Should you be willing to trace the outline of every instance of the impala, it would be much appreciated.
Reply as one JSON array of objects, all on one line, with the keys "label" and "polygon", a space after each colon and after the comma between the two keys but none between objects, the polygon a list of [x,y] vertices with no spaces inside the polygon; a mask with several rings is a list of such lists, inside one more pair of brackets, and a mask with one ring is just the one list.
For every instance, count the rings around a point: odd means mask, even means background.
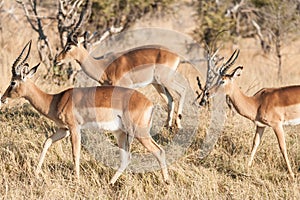
[{"label": "impala", "polygon": [[283,125],[295,125],[300,123],[300,85],[291,86],[276,88],[264,88],[260,90],[252,96],[246,96],[235,82],[236,77],[240,76],[243,67],[239,66],[233,69],[231,73],[227,73],[231,66],[222,66],[219,71],[216,83],[206,90],[201,102],[202,106],[207,101],[207,97],[211,97],[219,93],[225,94],[229,99],[231,104],[239,114],[253,121],[256,125],[256,132],[253,143],[250,159],[248,164],[249,168],[252,164],[255,154],[260,143],[264,131],[267,126],[271,127],[275,133],[278,141],[281,152],[285,160],[290,176],[294,179],[294,174],[291,167],[290,162],[288,158],[286,146],[284,130],[283,129]]},{"label": "impala", "polygon": [[164,47],[157,45],[153,45],[143,46],[123,52],[108,54],[99,58],[93,58],[84,47],[83,42],[78,39],[76,32],[80,25],[77,25],[73,31],[69,33],[66,44],[61,52],[56,57],[55,61],[58,65],[68,60],[73,59],[80,65],[82,69],[88,76],[97,81],[102,85],[112,85],[133,88],[139,88],[152,84],[158,92],[168,104],[168,114],[167,125],[171,128],[175,109],[174,99],[171,93],[172,89],[180,98],[179,99],[176,117],[175,121],[178,128],[182,128],[180,121],[182,117],[182,112],[186,91],[186,86],[183,84],[175,81],[174,76],[180,63],[180,57]]},{"label": "impala", "polygon": [[[45,141],[44,145],[37,168],[37,174],[40,170],[48,149],[53,143],[66,137],[71,136],[72,150],[76,176],[79,178],[81,140],[80,129],[85,128],[101,129],[108,130],[114,133],[120,150],[120,157],[121,163],[119,168],[109,183],[113,184],[125,169],[129,163],[130,155],[129,151],[133,138],[135,138],[156,157],[161,167],[164,180],[168,181],[168,173],[165,158],[165,152],[152,138],[149,133],[151,127],[153,108],[153,104],[142,94],[132,89],[113,86],[108,86],[81,88],[71,88],[63,91],[57,94],[48,94],[39,89],[30,78],[37,72],[38,65],[29,70],[26,60],[29,54],[31,45],[31,40],[24,48],[21,53],[12,66],[12,78],[9,86],[6,90],[1,99],[2,103],[8,98],[14,98],[23,97],[30,102],[33,107],[42,114],[55,122],[58,127],[57,131]],[[24,52],[28,47],[28,52],[24,60],[22,60]]]},{"label": "impala", "polygon": [[61,64],[66,60],[73,59],[80,65],[82,69],[88,76],[97,81],[102,85],[112,85],[133,88],[139,88],[152,84],[157,91],[168,104],[168,117],[167,124],[170,128],[172,126],[173,116],[175,112],[175,108],[174,99],[170,91],[174,91],[180,97],[179,100],[176,118],[176,124],[178,128],[182,128],[180,121],[182,117],[182,112],[185,96],[186,87],[182,84],[177,84],[173,78],[180,62],[180,57],[162,46],[154,45],[144,46],[115,54],[111,54],[107,57],[97,58],[92,57],[79,40],[75,39],[77,36],[70,35],[64,48],[56,58],[56,63]]}]

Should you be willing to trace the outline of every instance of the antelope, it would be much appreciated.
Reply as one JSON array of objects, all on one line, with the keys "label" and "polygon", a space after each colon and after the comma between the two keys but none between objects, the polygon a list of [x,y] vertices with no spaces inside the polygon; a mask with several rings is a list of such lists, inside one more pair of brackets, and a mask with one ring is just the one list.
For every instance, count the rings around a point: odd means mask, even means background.
[{"label": "antelope", "polygon": [[168,115],[167,124],[170,128],[172,126],[173,116],[175,112],[175,106],[174,99],[170,92],[173,90],[180,97],[179,100],[176,118],[176,124],[178,128],[182,128],[180,121],[182,117],[182,111],[185,97],[186,89],[184,85],[175,83],[173,77],[180,63],[180,57],[164,47],[157,45],[142,46],[138,48],[115,54],[111,54],[107,57],[98,59],[91,56],[80,41],[74,36],[69,36],[66,45],[56,58],[56,64],[61,64],[65,61],[73,59],[79,64],[84,72],[90,77],[100,83],[100,85],[112,85],[130,88],[140,88],[152,84],[157,91],[168,104]]},{"label": "antelope", "polygon": [[[240,115],[253,121],[256,125],[256,132],[254,137],[250,159],[247,166],[251,167],[256,152],[266,127],[271,127],[275,133],[279,144],[280,149],[287,166],[290,175],[294,180],[294,176],[287,153],[285,138],[285,134],[283,129],[283,125],[296,125],[300,123],[300,85],[295,85],[276,88],[264,88],[255,93],[253,96],[246,96],[235,82],[236,78],[241,75],[244,66],[239,66],[233,69],[231,73],[227,73],[231,67],[227,65],[223,65],[218,72],[216,83],[206,90],[200,104],[204,105],[210,96],[210,98],[218,94],[225,94],[229,99],[231,104]],[[233,55],[236,54],[237,58],[239,51],[235,51]]]},{"label": "antelope", "polygon": [[57,55],[55,61],[55,65],[60,65],[69,60],[75,60],[80,65],[82,69],[89,77],[103,85],[112,85],[130,88],[140,88],[152,84],[157,91],[168,105],[168,113],[167,126],[172,127],[173,116],[175,112],[175,106],[174,99],[170,91],[173,90],[179,97],[177,112],[175,122],[178,128],[182,128],[181,124],[182,112],[186,91],[186,87],[182,84],[176,82],[173,77],[180,63],[180,57],[163,46],[155,45],[148,45],[122,52],[116,53],[111,53],[98,58],[91,56],[88,51],[84,48],[83,41],[78,38],[78,30],[82,23],[85,13],[82,12],[79,20],[74,29],[69,32],[65,46]]},{"label": "antelope", "polygon": [[[79,179],[80,161],[81,139],[80,129],[85,128],[92,128],[98,130],[103,129],[113,132],[120,150],[120,157],[121,163],[117,171],[110,181],[113,185],[129,163],[130,157],[130,146],[134,138],[135,138],[156,157],[160,165],[164,181],[168,182],[168,174],[165,156],[165,151],[154,141],[150,135],[150,131],[153,113],[153,106],[152,102],[139,92],[135,90],[116,86],[104,86],[80,88],[71,88],[56,94],[48,94],[39,89],[30,78],[35,74],[38,68],[39,64],[29,70],[29,66],[26,60],[30,52],[31,45],[31,41],[29,41],[13,64],[12,69],[12,78],[10,84],[1,98],[2,103],[8,98],[17,98],[22,97],[29,101],[34,108],[39,112],[56,123],[58,127],[57,131],[45,141],[36,171],[37,175],[41,171],[41,167],[48,149],[52,144],[64,138],[70,136],[71,140],[75,174]],[[23,55],[26,49],[28,49],[27,54],[23,60]]]}]

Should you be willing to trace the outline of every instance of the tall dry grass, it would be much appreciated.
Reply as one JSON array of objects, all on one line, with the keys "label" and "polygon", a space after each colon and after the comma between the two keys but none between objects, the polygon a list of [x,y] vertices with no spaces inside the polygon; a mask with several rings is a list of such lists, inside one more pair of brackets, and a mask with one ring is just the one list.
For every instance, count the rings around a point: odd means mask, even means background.
[{"label": "tall dry grass", "polygon": [[[93,158],[88,151],[83,148],[81,155],[81,173],[80,180],[75,180],[73,174],[73,167],[70,141],[66,140],[55,143],[48,151],[43,167],[43,173],[37,177],[34,173],[42,147],[47,135],[51,135],[55,130],[55,125],[49,120],[39,114],[25,100],[14,100],[0,110],[0,198],[5,199],[300,199],[300,135],[297,127],[285,127],[288,152],[292,167],[297,176],[295,182],[289,179],[285,163],[280,153],[275,135],[271,130],[267,129],[255,158],[253,167],[248,168],[247,163],[250,153],[255,127],[253,123],[237,115],[229,114],[221,136],[215,148],[209,156],[203,160],[199,160],[199,149],[208,126],[209,110],[201,109],[199,118],[200,124],[193,142],[182,157],[169,165],[169,169],[171,181],[169,185],[163,183],[160,171],[137,173],[127,170],[120,178],[114,186],[108,185],[109,179],[114,175],[114,170]],[[269,55],[261,55],[258,42],[254,40],[244,40],[237,43],[242,52],[237,62],[244,65],[245,69],[238,81],[243,91],[252,94],[260,88],[266,86],[270,87],[280,85],[274,78],[276,71],[273,57]],[[0,88],[3,92],[9,83],[10,77],[10,67],[23,46],[31,38],[35,40],[37,36],[31,30],[27,23],[21,20],[15,23],[13,18],[7,14],[1,13],[3,29],[2,28],[0,45],[1,83]],[[284,85],[299,83],[300,71],[298,58],[299,52],[296,41],[285,49],[284,64]],[[43,90],[53,92],[63,89],[67,85],[59,86],[41,78],[44,70],[41,70],[36,82]],[[186,75],[194,87],[196,83],[193,70],[185,66],[180,69],[182,73]],[[30,63],[34,64],[39,61],[33,44]],[[232,53],[231,45],[223,49],[222,54],[228,56]],[[16,16],[21,18],[21,11],[18,10]]]},{"label": "tall dry grass", "polygon": [[[212,153],[203,160],[199,160],[199,150],[206,128],[205,117],[208,113],[202,112],[200,119],[205,125],[199,127],[198,134],[184,156],[169,165],[171,183],[167,186],[162,180],[160,171],[141,173],[135,173],[127,170],[113,187],[107,184],[115,171],[94,159],[83,147],[81,162],[81,173],[80,180],[74,180],[70,141],[66,140],[56,143],[50,148],[43,166],[43,173],[37,177],[34,173],[46,134],[52,134],[55,128],[54,124],[37,113],[28,103],[19,106],[2,109],[0,116],[1,120],[0,129],[0,165],[1,177],[0,194],[3,199],[68,199],[72,198],[79,199],[91,198],[108,199],[234,199],[298,199],[300,195],[299,174],[294,182],[289,179],[285,164],[280,153],[275,136],[269,128],[257,153],[253,167],[247,169],[246,165],[249,157],[254,129],[254,125],[236,115],[228,119],[221,137]],[[287,129],[287,146],[293,169],[299,173],[300,159],[299,155],[300,147],[300,138],[296,127]]]}]

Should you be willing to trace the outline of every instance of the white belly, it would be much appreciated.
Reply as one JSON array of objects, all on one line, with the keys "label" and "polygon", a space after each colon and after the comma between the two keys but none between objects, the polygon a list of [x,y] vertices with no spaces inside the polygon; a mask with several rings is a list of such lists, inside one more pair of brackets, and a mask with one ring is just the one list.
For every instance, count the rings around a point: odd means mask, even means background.
[{"label": "white belly", "polygon": [[81,126],[81,129],[86,129],[98,131],[100,130],[115,131],[122,129],[122,124],[120,119],[114,121],[98,122],[90,122],[86,123]]},{"label": "white belly", "polygon": [[300,118],[296,119],[295,119],[284,121],[283,125],[296,125],[300,124]]},{"label": "white belly", "polygon": [[296,125],[300,124],[300,104],[294,104],[296,105],[291,105],[287,107],[285,107],[284,118],[283,126],[284,125]]},{"label": "white belly", "polygon": [[123,75],[123,77],[117,81],[116,85],[124,87],[133,88],[141,88],[145,87],[153,82],[154,70],[154,68],[152,64],[146,64],[135,68]]},{"label": "white belly", "polygon": [[117,109],[105,108],[91,108],[89,109],[84,109],[76,110],[75,114],[79,125],[81,126],[81,129],[100,130],[115,131],[123,128],[121,117],[122,117],[122,113],[121,111]]}]

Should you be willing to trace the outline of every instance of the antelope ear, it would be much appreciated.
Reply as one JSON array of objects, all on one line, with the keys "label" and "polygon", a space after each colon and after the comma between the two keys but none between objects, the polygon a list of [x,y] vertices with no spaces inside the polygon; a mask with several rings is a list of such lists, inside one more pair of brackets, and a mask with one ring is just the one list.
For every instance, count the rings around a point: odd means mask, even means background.
[{"label": "antelope ear", "polygon": [[238,66],[238,67],[234,69],[232,73],[229,75],[231,78],[235,78],[241,75],[243,68],[243,66]]},{"label": "antelope ear", "polygon": [[29,71],[26,75],[27,78],[31,78],[36,72],[40,64],[39,62],[38,64]]},{"label": "antelope ear", "polygon": [[71,41],[74,45],[78,45],[78,38],[77,34],[73,34],[70,39],[71,39]]},{"label": "antelope ear", "polygon": [[22,80],[25,80],[28,73],[29,64],[27,63],[23,64],[22,66],[20,66],[18,70],[19,70],[20,74]]}]

